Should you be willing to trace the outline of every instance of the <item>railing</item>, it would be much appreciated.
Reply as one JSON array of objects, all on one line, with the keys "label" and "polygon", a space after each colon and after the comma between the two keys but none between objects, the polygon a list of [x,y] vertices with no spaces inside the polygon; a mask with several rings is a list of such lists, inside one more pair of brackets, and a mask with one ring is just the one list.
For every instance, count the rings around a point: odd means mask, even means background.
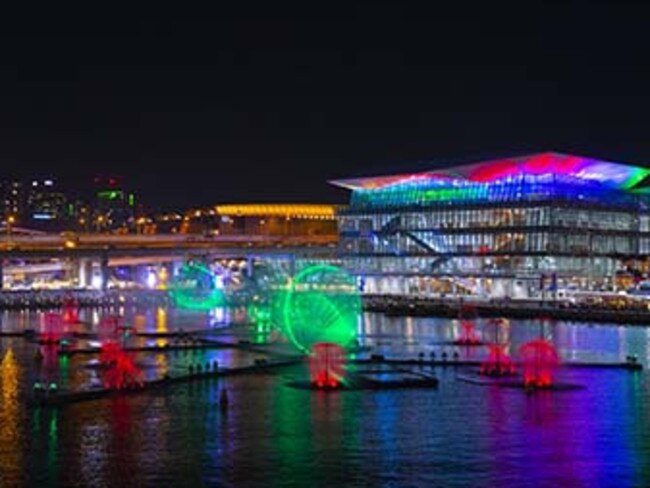
[{"label": "railing", "polygon": [[271,246],[275,247],[292,246],[327,245],[335,244],[339,240],[337,235],[281,236],[251,235],[228,235],[212,236],[190,235],[123,235],[101,234],[76,234],[72,236],[50,234],[34,236],[0,235],[0,250],[21,250],[95,248],[131,248],[135,247],[144,248],[150,247],[157,248],[207,247],[228,245],[243,246]]}]

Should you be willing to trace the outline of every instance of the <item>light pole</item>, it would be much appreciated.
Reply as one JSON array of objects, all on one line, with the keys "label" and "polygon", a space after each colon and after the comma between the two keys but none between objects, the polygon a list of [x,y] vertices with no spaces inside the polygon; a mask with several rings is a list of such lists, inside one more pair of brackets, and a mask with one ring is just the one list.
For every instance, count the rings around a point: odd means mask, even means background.
[{"label": "light pole", "polygon": [[100,216],[98,216],[96,220],[97,227],[97,231],[99,234],[102,230],[102,227],[104,222],[104,218],[101,214]]},{"label": "light pole", "polygon": [[139,235],[144,233],[144,229],[147,222],[146,218],[144,217],[139,217],[136,221],[136,233]]},{"label": "light pole", "polygon": [[12,226],[15,222],[16,220],[15,216],[11,215],[9,215],[6,220],[6,224],[7,238],[9,242],[11,239],[12,230]]}]

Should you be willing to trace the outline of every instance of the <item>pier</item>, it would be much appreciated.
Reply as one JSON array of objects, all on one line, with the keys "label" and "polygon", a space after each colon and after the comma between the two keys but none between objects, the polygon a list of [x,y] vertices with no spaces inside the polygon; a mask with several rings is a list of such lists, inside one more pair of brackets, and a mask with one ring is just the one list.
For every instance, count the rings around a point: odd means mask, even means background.
[{"label": "pier", "polygon": [[112,397],[149,392],[175,385],[246,374],[262,374],[271,370],[296,365],[303,361],[303,357],[273,362],[262,362],[256,361],[253,365],[236,368],[218,368],[211,371],[193,372],[186,374],[172,377],[168,376],[155,380],[148,381],[139,386],[120,389],[110,389],[106,388],[71,392],[44,393],[35,395],[32,399],[33,404],[45,406],[61,406],[73,403],[96,400]]},{"label": "pier", "polygon": [[[383,364],[397,366],[412,366],[416,365],[432,367],[480,367],[483,361],[479,360],[457,359],[453,358],[445,359],[427,359],[393,358],[389,358],[379,355],[375,355],[368,358],[359,358],[350,360],[351,363],[361,365]],[[614,369],[621,369],[631,371],[639,371],[643,370],[643,364],[634,361],[612,362],[582,362],[568,361],[562,362],[561,367],[574,368],[591,368]]]},{"label": "pier", "polygon": [[630,309],[626,308],[618,309],[599,307],[591,307],[584,305],[571,305],[563,301],[513,300],[497,300],[479,299],[465,300],[458,297],[448,298],[430,298],[413,296],[393,296],[367,295],[363,297],[364,310],[374,312],[379,312],[391,316],[444,317],[457,318],[465,312],[467,307],[471,307],[472,314],[481,317],[502,317],[524,319],[548,319],[581,322],[606,323],[613,323],[635,325],[650,325],[650,310],[639,308]]}]

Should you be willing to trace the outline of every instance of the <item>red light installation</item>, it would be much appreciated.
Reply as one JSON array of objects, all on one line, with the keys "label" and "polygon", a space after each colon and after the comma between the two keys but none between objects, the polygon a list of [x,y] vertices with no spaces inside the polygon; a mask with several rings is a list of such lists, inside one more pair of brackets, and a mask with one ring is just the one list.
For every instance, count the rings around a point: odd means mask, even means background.
[{"label": "red light installation", "polygon": [[[515,374],[516,370],[515,363],[509,355],[506,350],[509,344],[507,329],[509,323],[503,319],[492,319],[488,321],[487,328],[493,327],[493,335],[492,342],[487,345],[488,351],[488,356],[481,365],[480,370],[480,374],[490,376],[510,376]],[[484,332],[484,337],[488,333]]]},{"label": "red light installation", "polygon": [[537,339],[526,343],[521,346],[519,352],[522,362],[524,385],[525,387],[540,388],[546,388],[552,385],[554,371],[559,365],[559,356],[554,346],[544,339]]},{"label": "red light installation", "polygon": [[505,376],[514,375],[516,371],[515,364],[505,350],[508,344],[488,344],[488,357],[481,365],[480,370],[480,374],[488,376]]},{"label": "red light installation", "polygon": [[111,340],[117,338],[122,328],[123,321],[121,316],[112,316],[103,316],[100,321],[98,327],[98,331],[100,338],[106,341]]},{"label": "red light installation", "polygon": [[474,322],[467,320],[463,320],[461,323],[461,332],[460,337],[455,340],[455,344],[462,345],[477,345],[481,344],[481,340],[478,334],[475,329]]},{"label": "red light installation", "polygon": [[317,343],[312,348],[310,359],[310,376],[312,384],[321,389],[336,388],[342,385],[345,373],[344,369],[345,355],[344,349],[336,343]]},{"label": "red light installation", "polygon": [[120,354],[124,352],[121,346],[117,342],[113,341],[105,341],[101,347],[99,360],[102,365],[108,365],[114,363],[117,359]]},{"label": "red light installation", "polygon": [[56,313],[44,313],[41,325],[40,341],[49,344],[54,344],[60,342],[62,336],[64,331],[64,322],[60,314]]},{"label": "red light installation", "polygon": [[104,386],[109,389],[121,389],[139,387],[143,385],[142,372],[136,365],[132,357],[116,342],[112,341],[107,341],[102,346],[100,354],[100,362],[104,368],[103,379]]},{"label": "red light installation", "polygon": [[71,325],[79,323],[78,310],[78,306],[76,300],[72,297],[65,297],[63,304],[63,320],[65,324]]}]

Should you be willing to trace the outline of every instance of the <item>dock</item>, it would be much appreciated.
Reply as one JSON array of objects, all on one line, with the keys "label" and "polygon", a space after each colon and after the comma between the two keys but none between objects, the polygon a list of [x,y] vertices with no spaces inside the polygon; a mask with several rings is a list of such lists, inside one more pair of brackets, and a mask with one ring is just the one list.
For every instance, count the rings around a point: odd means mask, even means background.
[{"label": "dock", "polygon": [[[129,352],[163,352],[191,350],[206,350],[224,348],[234,347],[233,345],[219,344],[204,344],[167,344],[160,346],[153,345],[151,346],[144,346],[124,347],[122,351]],[[63,348],[58,351],[60,355],[67,356],[82,355],[97,354],[101,353],[101,348],[95,347],[89,348],[73,348],[67,349]]]},{"label": "dock", "polygon": [[511,377],[496,377],[473,375],[459,375],[455,378],[460,381],[480,386],[494,386],[502,388],[519,389],[526,391],[528,393],[548,391],[574,391],[584,389],[584,385],[561,382],[555,382],[550,385],[542,387],[532,387],[524,385],[521,379],[516,380]]},{"label": "dock", "polygon": [[537,300],[512,300],[502,299],[462,300],[457,297],[447,298],[430,297],[366,295],[362,298],[365,311],[384,313],[389,316],[438,317],[457,318],[462,315],[465,308],[471,307],[471,316],[522,319],[548,319],[590,323],[612,323],[630,325],[650,325],[650,311],[639,308],[635,309],[618,309],[597,307],[571,306],[563,302],[550,300],[544,302]]},{"label": "dock", "polygon": [[62,391],[54,393],[46,393],[42,395],[34,395],[30,403],[43,406],[63,406],[69,404],[127,395],[131,395],[149,392],[162,389],[170,386],[246,374],[264,374],[272,370],[296,365],[302,363],[303,357],[271,362],[256,362],[252,365],[235,368],[219,368],[214,371],[207,371],[191,373],[172,377],[168,376],[160,379],[148,381],[139,386],[121,389],[99,389],[71,392]]},{"label": "dock", "polygon": [[22,330],[16,330],[8,331],[0,330],[0,338],[6,337],[9,338],[28,338],[30,339],[36,337],[36,331],[33,329],[26,329]]},{"label": "dock", "polygon": [[[477,360],[457,359],[451,358],[446,360],[442,359],[434,359],[386,358],[382,356],[375,356],[368,358],[363,358],[351,359],[350,362],[354,364],[364,365],[383,364],[397,366],[413,366],[415,365],[433,367],[480,367],[483,361]],[[568,361],[560,363],[560,367],[575,368],[590,368],[621,369],[631,371],[640,371],[644,369],[642,363],[628,361],[620,362],[586,362]]]}]

